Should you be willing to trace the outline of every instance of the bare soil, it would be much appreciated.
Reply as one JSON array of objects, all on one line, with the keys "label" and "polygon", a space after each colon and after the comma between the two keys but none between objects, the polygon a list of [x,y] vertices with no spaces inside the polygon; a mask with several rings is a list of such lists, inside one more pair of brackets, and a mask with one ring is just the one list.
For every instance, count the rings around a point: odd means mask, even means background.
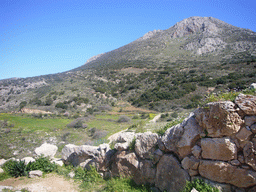
[{"label": "bare soil", "polygon": [[79,191],[78,186],[77,182],[76,184],[71,178],[70,180],[66,179],[62,176],[60,176],[55,173],[52,173],[45,175],[45,177],[37,178],[30,178],[24,177],[14,178],[10,178],[3,181],[0,181],[0,186],[11,186],[16,190],[26,189],[31,192],[77,192]]}]

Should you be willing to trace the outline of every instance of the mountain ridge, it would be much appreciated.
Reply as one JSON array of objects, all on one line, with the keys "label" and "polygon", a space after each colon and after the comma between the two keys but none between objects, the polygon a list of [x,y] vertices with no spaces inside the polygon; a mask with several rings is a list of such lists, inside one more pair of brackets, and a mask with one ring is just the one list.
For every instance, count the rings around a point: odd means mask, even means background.
[{"label": "mountain ridge", "polygon": [[[86,107],[74,107],[74,103],[71,99],[82,101],[86,98],[90,99],[89,106],[106,105],[113,105],[118,100],[125,100],[137,107],[142,107],[159,111],[169,110],[175,108],[186,108],[196,107],[205,94],[210,93],[209,89],[216,92],[220,91],[237,90],[245,88],[256,81],[256,33],[250,30],[236,27],[217,19],[210,17],[191,17],[178,22],[173,26],[165,30],[156,30],[146,33],[141,37],[130,43],[114,50],[92,57],[83,65],[72,70],[61,73],[21,79],[16,80],[12,79],[0,81],[0,109],[5,110],[15,110],[19,109],[19,104],[26,101],[29,106],[53,112],[62,110],[55,107],[56,104],[63,103],[62,106],[72,111],[86,111]],[[77,95],[82,98],[79,100]]]}]

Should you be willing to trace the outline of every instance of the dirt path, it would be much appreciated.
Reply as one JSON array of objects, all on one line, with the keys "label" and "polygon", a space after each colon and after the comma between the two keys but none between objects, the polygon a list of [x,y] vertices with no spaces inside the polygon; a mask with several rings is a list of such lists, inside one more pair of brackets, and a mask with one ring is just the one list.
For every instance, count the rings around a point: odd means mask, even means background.
[{"label": "dirt path", "polygon": [[31,192],[77,192],[79,191],[78,186],[79,185],[72,180],[65,179],[64,177],[60,176],[55,173],[50,173],[52,174],[48,174],[44,177],[40,178],[30,178],[24,177],[16,178],[12,178],[2,181],[0,181],[0,186],[12,186],[13,190],[17,190],[26,189]]}]

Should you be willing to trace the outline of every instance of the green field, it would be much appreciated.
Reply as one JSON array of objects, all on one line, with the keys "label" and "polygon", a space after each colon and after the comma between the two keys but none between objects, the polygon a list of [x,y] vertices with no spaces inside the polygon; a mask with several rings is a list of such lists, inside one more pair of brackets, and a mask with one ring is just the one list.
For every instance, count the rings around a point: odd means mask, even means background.
[{"label": "green field", "polygon": [[117,122],[121,115],[117,114],[113,115],[107,113],[97,114],[92,118],[84,122],[88,126],[85,128],[79,128],[67,127],[67,125],[76,120],[74,119],[65,117],[39,116],[24,114],[18,114],[0,113],[0,158],[9,158],[15,156],[19,158],[26,156],[33,156],[34,149],[45,142],[57,145],[59,148],[57,156],[61,156],[61,150],[65,145],[70,143],[78,145],[86,144],[93,145],[98,145],[105,142],[108,142],[107,138],[111,135],[122,130],[132,127],[138,128],[142,128],[150,119],[154,117],[154,114],[150,114],[148,118],[133,118],[134,114],[127,115],[129,122]]}]

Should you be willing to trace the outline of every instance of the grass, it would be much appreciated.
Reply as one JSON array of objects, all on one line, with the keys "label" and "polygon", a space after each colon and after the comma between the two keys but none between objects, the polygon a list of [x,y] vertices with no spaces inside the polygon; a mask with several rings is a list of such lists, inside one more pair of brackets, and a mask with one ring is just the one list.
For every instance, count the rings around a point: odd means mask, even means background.
[{"label": "grass", "polygon": [[36,118],[26,115],[23,116],[5,113],[0,113],[0,120],[6,120],[15,126],[12,128],[22,128],[22,132],[27,133],[29,133],[37,131],[51,131],[54,129],[63,129],[61,128],[67,127],[65,126],[73,120],[61,118],[57,118],[41,119]]}]

